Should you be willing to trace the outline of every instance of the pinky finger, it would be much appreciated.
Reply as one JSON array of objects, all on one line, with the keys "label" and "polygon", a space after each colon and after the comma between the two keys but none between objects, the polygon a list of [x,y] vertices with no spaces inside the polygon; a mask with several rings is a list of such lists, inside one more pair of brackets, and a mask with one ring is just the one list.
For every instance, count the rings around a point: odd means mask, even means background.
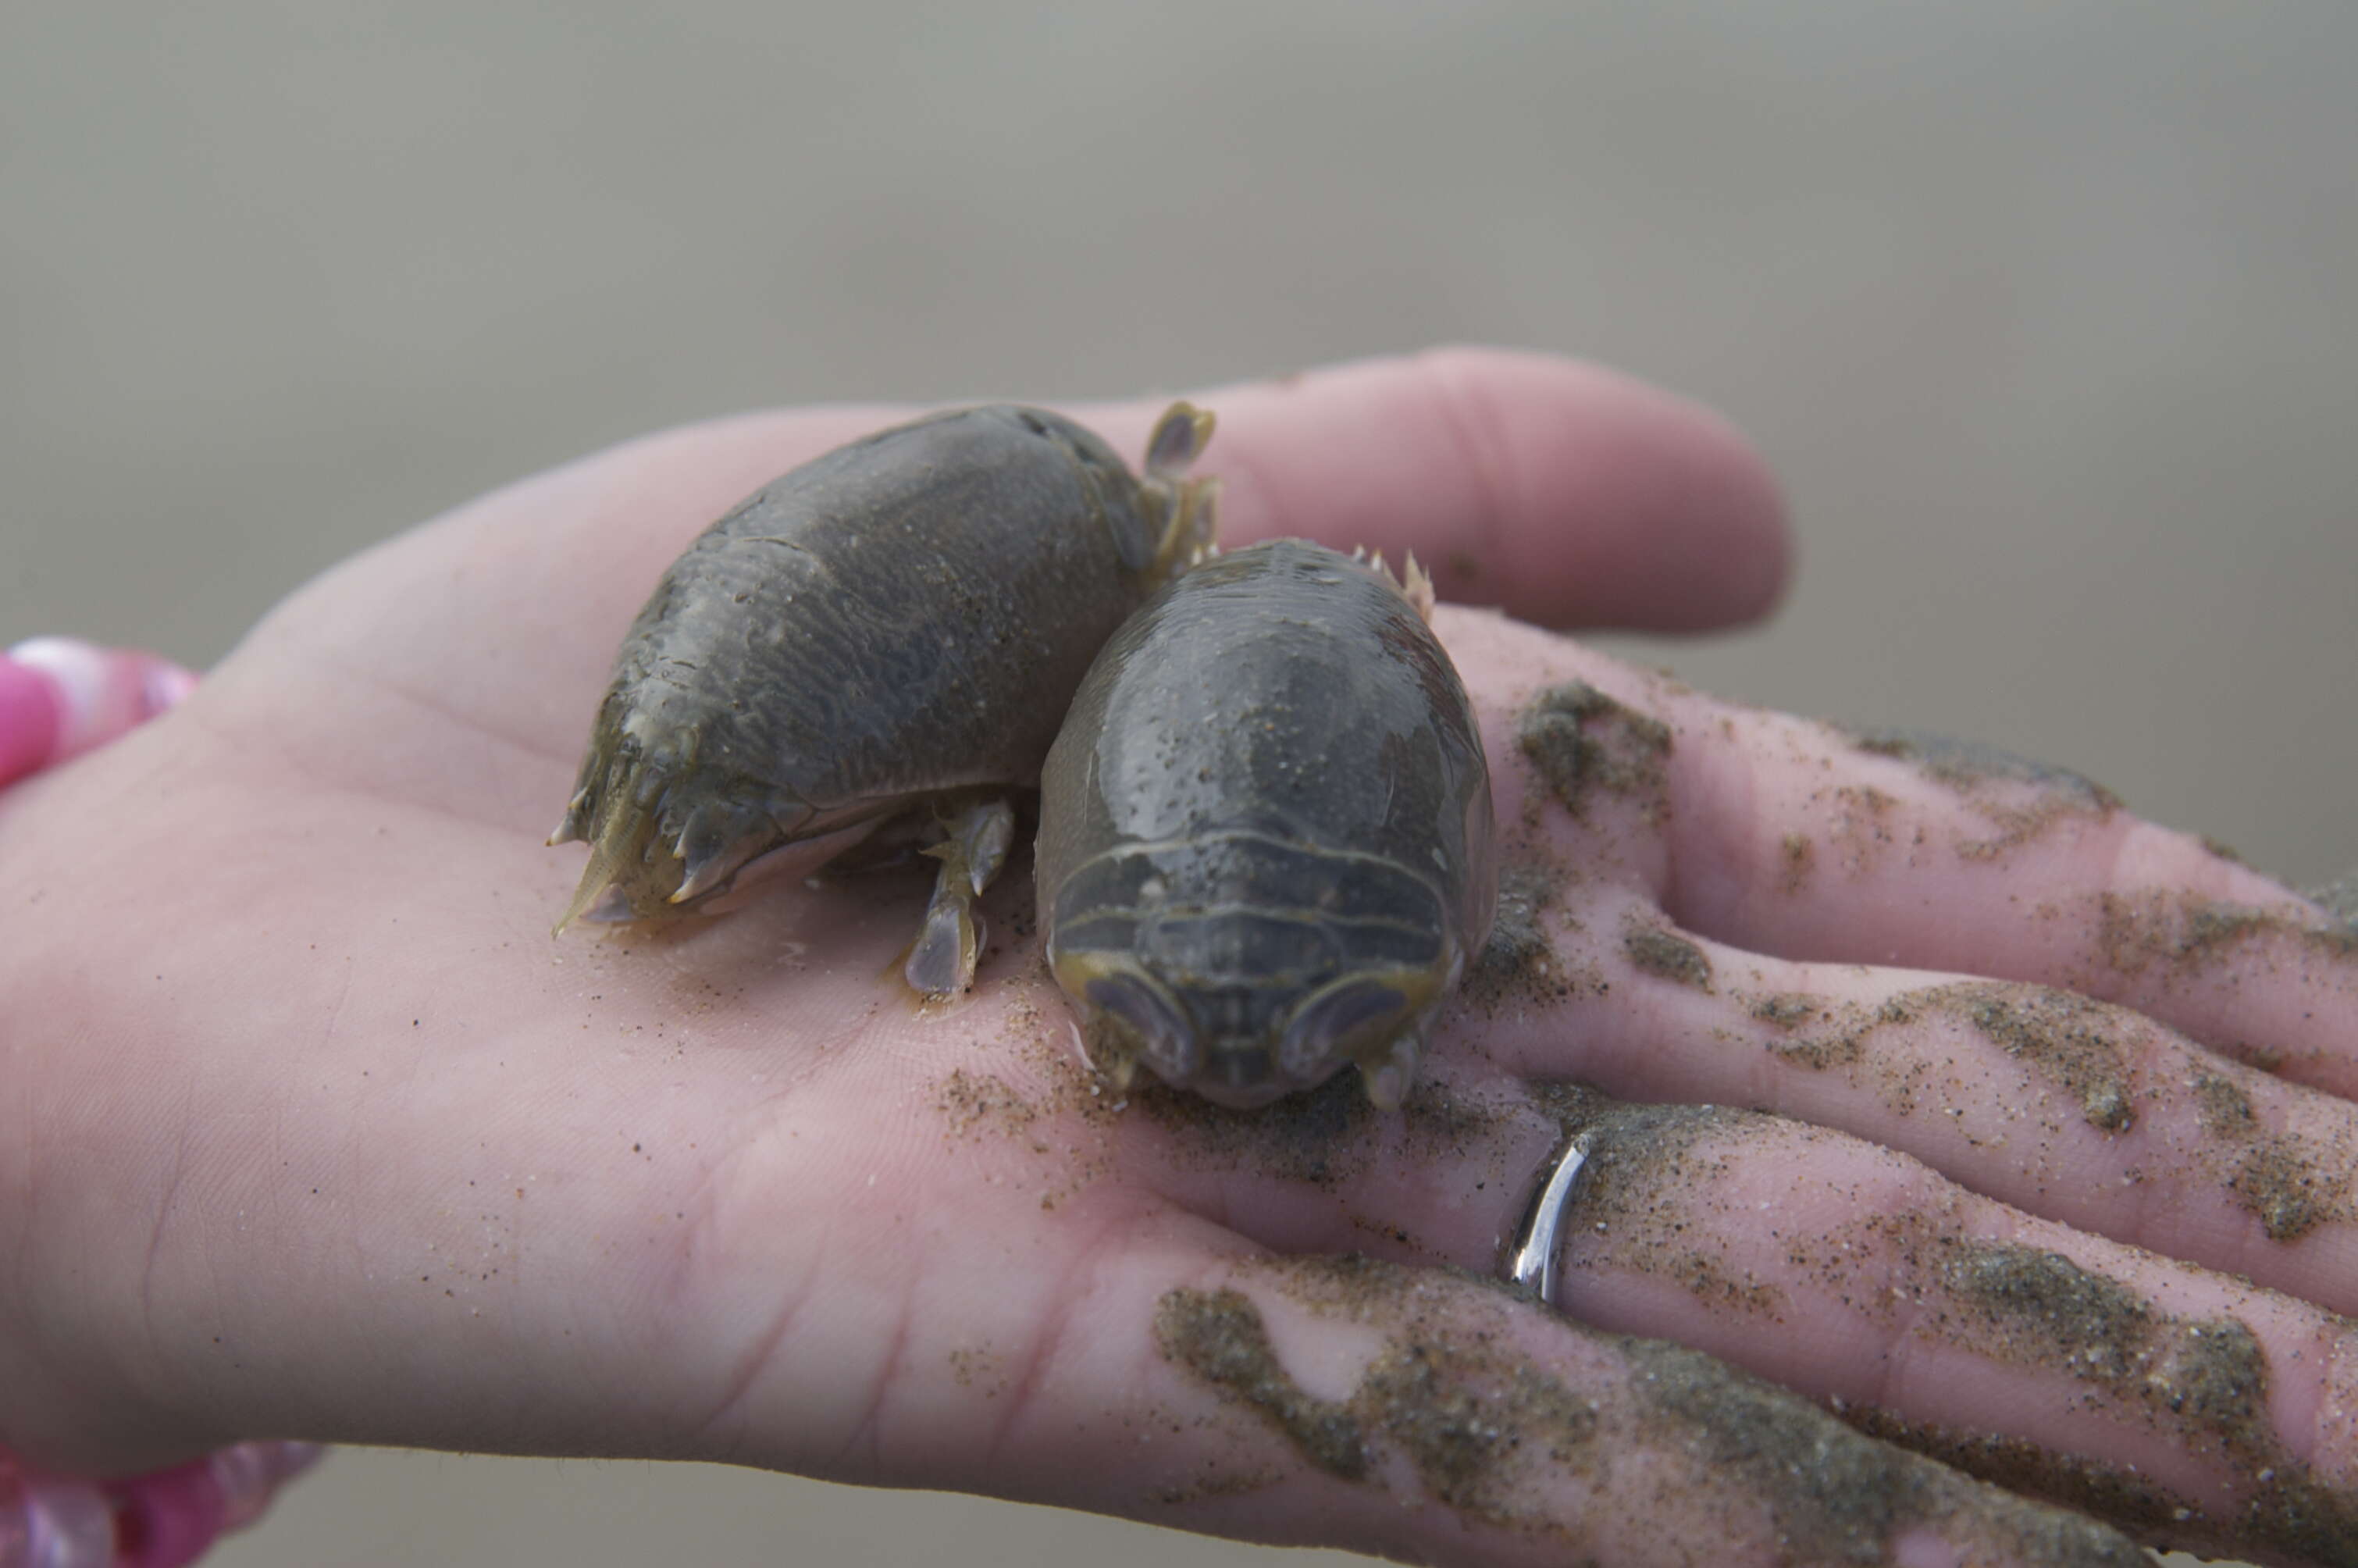
[{"label": "pinky finger", "polygon": [[67,637],[41,637],[21,642],[0,655],[0,786],[94,749],[178,704],[194,686],[195,675],[175,663],[143,651],[110,648]]},{"label": "pinky finger", "polygon": [[[1848,1562],[1943,1568],[2145,1563],[2145,1556],[2110,1527],[2009,1493],[1854,1431],[1812,1403],[1694,1350],[1593,1332],[1466,1276],[1353,1258],[1239,1260],[1121,1271],[1122,1310],[1096,1314],[1098,1375],[1044,1380],[1024,1422],[1055,1500],[1211,1533],[1287,1544],[1339,1546],[1424,1563],[1483,1565],[1595,1561],[1628,1565]],[[1107,1407],[1107,1387],[1138,1389],[1143,1401]]]}]

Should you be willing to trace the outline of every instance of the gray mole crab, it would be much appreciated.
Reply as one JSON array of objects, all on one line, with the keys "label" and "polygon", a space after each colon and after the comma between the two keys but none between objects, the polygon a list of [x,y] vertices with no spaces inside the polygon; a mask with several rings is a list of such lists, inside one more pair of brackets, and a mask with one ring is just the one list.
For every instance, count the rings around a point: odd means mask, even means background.
[{"label": "gray mole crab", "polygon": [[1377,1107],[1396,1108],[1414,1078],[1425,1023],[1487,937],[1497,896],[1492,802],[1481,741],[1463,683],[1427,624],[1433,590],[1411,560],[1405,588],[1380,566],[1299,540],[1276,540],[1212,558],[1173,581],[1113,636],[1087,674],[1044,769],[1036,876],[1051,970],[1081,1015],[1092,1059],[1121,1085],[1139,1065],[1220,1105],[1247,1109],[1321,1083],[1352,1062]]},{"label": "gray mole crab", "polygon": [[558,932],[578,918],[613,923],[721,908],[726,895],[779,870],[814,870],[892,820],[913,821],[941,864],[933,898],[902,968],[914,989],[939,997],[971,984],[983,935],[973,902],[1002,867],[1014,830],[1006,792],[1033,785],[1072,695],[1105,640],[1155,589],[1198,557],[1213,536],[1216,481],[1184,476],[1211,435],[1213,417],[1181,402],[1160,417],[1137,478],[1101,438],[1055,413],[1011,405],[973,407],[921,419],[838,448],[771,482],[703,533],[666,571],[623,640],[574,791],[550,844],[587,839],[592,853]]}]

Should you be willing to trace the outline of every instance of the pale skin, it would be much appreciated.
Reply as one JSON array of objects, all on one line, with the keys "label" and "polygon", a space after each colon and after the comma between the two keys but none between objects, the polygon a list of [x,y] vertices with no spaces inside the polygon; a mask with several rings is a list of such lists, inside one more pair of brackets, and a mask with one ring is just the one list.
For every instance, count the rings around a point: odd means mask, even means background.
[{"label": "pale skin", "polygon": [[[1485,1111],[1441,1139],[1415,1119],[1356,1118],[1314,1180],[1249,1116],[1206,1125],[1148,1098],[1117,1110],[1072,1058],[1015,860],[972,994],[921,1011],[887,976],[925,902],[922,870],[783,888],[738,913],[659,939],[549,938],[581,851],[545,849],[618,638],[665,562],[702,526],[773,474],[896,416],[873,407],[759,415],[649,438],[498,492],[344,564],[276,609],[175,713],[0,800],[0,1444],[68,1469],[131,1472],[248,1436],[732,1461],[861,1482],[974,1489],[1244,1537],[1459,1563],[1779,1562],[1782,1504],[1646,1414],[1622,1331],[1692,1345],[1809,1395],[2137,1468],[2195,1506],[2187,1531],[2266,1562],[2350,1562],[2335,1535],[2238,1522],[2259,1465],[2308,1476],[2317,1516],[2358,1519],[2357,1229],[2342,1192],[2358,1161],[2358,962],[2318,908],[2183,836],[2006,779],[1965,788],[1801,719],[1725,706],[1530,625],[1702,630],[1761,614],[1782,583],[1785,524],[1756,458],[1708,416],[1602,371],[1531,356],[1454,351],[1207,393],[1228,540],[1291,532],[1425,558],[1447,598],[1500,600],[1512,619],[1443,605],[1434,621],[1476,699],[1511,855],[1551,887],[1528,976],[1444,1013],[1427,1063],[1440,1096]],[[1189,1303],[1242,1300],[1303,1398],[1336,1401],[1404,1342],[1473,1334],[1590,1411],[1606,1461],[1509,1460],[1471,1506],[1379,1431],[1357,1477],[1307,1459],[1260,1395],[1191,1362],[1172,1327]],[[1620,1100],[1748,1107],[1779,1114],[1682,1121],[1678,1148],[1625,1141],[1570,1247],[1563,1317],[1436,1266],[1485,1274],[1560,1126],[1527,1086],[1577,1078]],[[2112,1288],[2113,1336],[2233,1321],[2267,1369],[2234,1431],[2160,1361],[2092,1368],[2066,1325],[1964,1299],[1996,1270],[2057,1256]],[[1534,694],[1580,681],[1668,728],[1658,781],[1566,804],[1547,792],[1516,741]],[[2107,1561],[2101,1544],[2033,1550],[2019,1513],[1979,1504],[1892,1526],[1882,1549],[1905,1563]],[[2006,1032],[2055,992],[1952,989],[1964,976],[2071,989],[2108,1005],[2068,1015],[2102,1040],[2095,1087]],[[1347,1310],[1274,1260],[1348,1252],[1399,1263]],[[1072,412],[1134,457],[1161,400]]]}]

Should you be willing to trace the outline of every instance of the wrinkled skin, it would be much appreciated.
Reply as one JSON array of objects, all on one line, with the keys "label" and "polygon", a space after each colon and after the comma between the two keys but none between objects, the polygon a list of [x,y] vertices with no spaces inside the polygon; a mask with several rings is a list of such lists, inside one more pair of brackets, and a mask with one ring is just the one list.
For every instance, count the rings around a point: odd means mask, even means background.
[{"label": "wrinkled skin", "polygon": [[[879,979],[906,936],[907,898],[888,882],[797,887],[678,938],[558,947],[546,934],[576,869],[539,843],[620,635],[654,574],[708,519],[763,478],[896,415],[841,410],[757,416],[649,438],[500,492],[345,564],[274,611],[178,712],[0,800],[0,1441],[65,1466],[138,1469],[237,1437],[285,1435],[486,1450],[709,1457],[874,1483],[959,1487],[1133,1515],[1185,1528],[1464,1563],[1778,1562],[1778,1520],[1696,1473],[1697,1451],[1638,1415],[1640,1353],[1584,1324],[1683,1340],[1805,1391],[2137,1465],[2232,1518],[2238,1462],[2191,1413],[2092,1414],[2084,1366],[1920,1337],[1921,1320],[1891,1311],[1942,1246],[2001,1242],[2064,1254],[2168,1315],[2235,1318],[2268,1359],[2263,1439],[2346,1509],[2358,1465],[2348,1312],[2358,1309],[2358,1228],[2336,1217],[2281,1241],[2201,1162],[2234,1130],[2180,1094],[2230,1044],[2280,1052],[2281,1076],[2231,1072],[2261,1125],[2342,1148],[2358,1085],[2358,983],[2330,941],[2255,928],[2197,962],[2121,962],[2119,911],[2190,895],[2309,917],[2280,887],[2122,812],[2066,817],[1991,856],[1942,849],[1991,826],[1958,789],[1795,719],[1721,706],[1513,620],[1444,607],[1435,622],[1480,709],[1500,810],[1570,887],[1535,926],[1570,985],[1444,1013],[1428,1063],[1441,1091],[1497,1112],[1437,1141],[1410,1118],[1358,1123],[1343,1186],[1206,1140],[1255,1132],[1091,1102],[1032,935],[994,947],[966,1000],[921,1011]],[[1784,525],[1758,462],[1706,416],[1604,373],[1532,357],[1455,352],[1219,392],[1229,537],[1290,531],[1478,567],[1439,586],[1552,625],[1701,629],[1759,614],[1780,586]],[[1594,1411],[1614,1463],[1520,1470],[1474,1509],[1396,1456],[1354,1478],[1318,1465],[1185,1361],[1170,1303],[1243,1300],[1289,1376],[1321,1399],[1455,1313]],[[1920,1104],[1763,1049],[1779,996],[1867,1011],[1958,971],[2100,993],[2136,1069],[2136,1128],[2038,1116],[2048,1081],[1938,1007],[1893,1009],[1871,1038],[1884,1063],[1931,1060]],[[1576,1076],[1623,1099],[1765,1106],[1792,1118],[1707,1121],[1572,1251],[1567,1319],[1434,1268],[1484,1272],[1558,1126],[1526,1085]],[[1531,695],[1577,680],[1670,727],[1660,799],[1541,797],[1514,738]],[[1271,1271],[1278,1255],[1354,1251],[1403,1264],[1395,1300],[1339,1314]],[[1893,1534],[1911,1561],[2030,1562],[2029,1537],[1968,1509]],[[1884,1258],[1866,1290],[1786,1238],[1899,1217],[1922,1245]],[[1746,1290],[1709,1291],[1660,1267],[1667,1227]],[[1888,831],[1842,851],[1843,799],[1883,799]],[[1133,451],[1153,406],[1077,411]],[[2276,1562],[2332,1561],[2331,1534],[2253,1544]],[[1792,836],[1820,844],[1812,874],[1795,875]]]}]

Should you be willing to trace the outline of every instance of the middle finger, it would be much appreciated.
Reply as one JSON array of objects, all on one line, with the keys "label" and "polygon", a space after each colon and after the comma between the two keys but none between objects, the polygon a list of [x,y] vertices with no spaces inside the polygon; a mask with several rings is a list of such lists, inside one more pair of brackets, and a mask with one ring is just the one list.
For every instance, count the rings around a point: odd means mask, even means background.
[{"label": "middle finger", "polygon": [[1527,983],[1466,1011],[1466,1032],[1487,1019],[1483,1048],[1492,1063],[1521,1076],[1577,1076],[1619,1097],[1768,1108],[1905,1151],[1961,1184],[2043,1217],[2256,1280],[2344,1311],[2358,1311],[2358,1105],[2230,1062],[2136,1011],[2042,985],[1952,974],[1794,962],[1743,952],[1672,927],[1644,900],[1624,890],[1590,894],[1575,918],[1553,907],[1536,912],[1555,972],[1589,976],[1588,984],[1558,992]]}]

